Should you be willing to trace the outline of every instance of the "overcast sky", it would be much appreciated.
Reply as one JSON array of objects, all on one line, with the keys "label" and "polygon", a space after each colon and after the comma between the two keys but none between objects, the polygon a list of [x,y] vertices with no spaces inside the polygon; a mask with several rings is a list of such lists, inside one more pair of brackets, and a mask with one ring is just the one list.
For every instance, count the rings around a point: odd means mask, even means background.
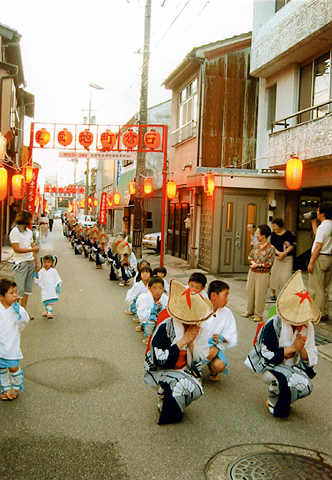
[{"label": "overcast sky", "polygon": [[[82,123],[83,109],[89,110],[90,82],[104,87],[104,91],[92,90],[92,108],[99,124],[119,125],[125,123],[139,108],[142,54],[134,52],[143,51],[145,0],[54,0],[12,0],[1,3],[0,22],[18,31],[22,36],[20,44],[27,90],[35,95],[35,122],[62,123]],[[241,34],[252,30],[253,0],[152,0],[148,107],[169,99],[171,95],[161,84],[191,50],[195,47]]]}]

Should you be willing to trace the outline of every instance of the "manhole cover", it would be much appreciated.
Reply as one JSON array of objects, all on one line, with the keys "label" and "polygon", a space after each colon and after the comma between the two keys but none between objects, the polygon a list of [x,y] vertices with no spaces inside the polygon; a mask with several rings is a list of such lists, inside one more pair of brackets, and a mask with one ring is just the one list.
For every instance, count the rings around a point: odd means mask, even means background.
[{"label": "manhole cover", "polygon": [[229,467],[227,473],[228,479],[233,480],[324,480],[332,479],[332,468],[328,465],[315,459],[309,458],[301,455],[282,453],[260,453],[246,456],[236,460]]}]

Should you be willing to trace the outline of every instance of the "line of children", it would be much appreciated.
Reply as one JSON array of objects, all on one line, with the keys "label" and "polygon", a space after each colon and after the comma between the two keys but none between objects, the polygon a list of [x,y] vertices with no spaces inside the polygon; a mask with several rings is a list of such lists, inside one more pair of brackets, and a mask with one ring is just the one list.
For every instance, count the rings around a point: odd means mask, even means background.
[{"label": "line of children", "polygon": [[140,322],[137,318],[137,309],[136,305],[137,299],[141,294],[148,292],[148,283],[153,274],[151,267],[146,265],[146,266],[141,267],[140,272],[139,272],[141,280],[137,282],[135,282],[130,290],[128,290],[125,300],[128,306],[125,312],[130,315],[134,315],[133,320],[138,323]]},{"label": "line of children", "polygon": [[2,278],[0,281],[0,384],[1,388],[0,399],[4,401],[9,401],[17,399],[20,388],[23,392],[24,376],[23,372],[20,368],[19,363],[23,356],[20,347],[20,334],[29,322],[29,316],[25,309],[18,304],[18,295],[16,283],[12,280],[8,278]]}]

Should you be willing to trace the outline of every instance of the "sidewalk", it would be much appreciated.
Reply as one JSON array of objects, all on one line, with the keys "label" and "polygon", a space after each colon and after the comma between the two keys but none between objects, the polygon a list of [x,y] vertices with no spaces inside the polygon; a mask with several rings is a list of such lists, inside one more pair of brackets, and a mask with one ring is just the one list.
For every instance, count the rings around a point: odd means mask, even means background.
[{"label": "sidewalk", "polygon": [[[230,287],[230,292],[228,304],[229,308],[235,313],[241,314],[246,311],[246,287],[247,273],[241,273],[227,274],[215,276],[209,274],[205,271],[200,269],[190,269],[186,261],[169,255],[165,255],[164,265],[167,270],[167,281],[173,278],[186,285],[190,276],[194,272],[200,272],[205,274],[208,282],[219,279],[225,281]],[[330,309],[329,313],[330,319],[328,322],[321,322],[315,327],[316,337],[316,343],[320,354],[325,358],[332,362],[332,302],[330,299]],[[160,265],[160,255],[155,254],[154,250],[143,250],[143,257],[148,259],[151,265],[152,269]],[[266,303],[264,313],[264,318],[266,321],[269,308],[275,303],[270,300],[270,291],[269,289],[266,298]],[[307,289],[309,285],[308,272],[302,270],[302,276]],[[332,299],[332,285],[329,298]]]}]

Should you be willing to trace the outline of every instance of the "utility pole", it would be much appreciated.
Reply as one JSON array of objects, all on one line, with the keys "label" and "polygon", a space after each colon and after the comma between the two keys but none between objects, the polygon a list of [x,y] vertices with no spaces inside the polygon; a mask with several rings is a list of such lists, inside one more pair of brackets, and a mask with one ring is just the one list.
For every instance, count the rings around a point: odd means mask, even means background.
[{"label": "utility pole", "polygon": [[[136,193],[134,201],[134,214],[133,237],[132,243],[134,252],[137,258],[142,258],[142,252],[143,223],[144,215],[144,193],[143,188],[145,173],[145,152],[137,152],[136,177]],[[148,74],[149,66],[150,44],[151,12],[151,0],[146,0],[145,7],[144,41],[141,87],[139,125],[146,125],[148,122],[148,113],[147,109],[148,95]]]}]

